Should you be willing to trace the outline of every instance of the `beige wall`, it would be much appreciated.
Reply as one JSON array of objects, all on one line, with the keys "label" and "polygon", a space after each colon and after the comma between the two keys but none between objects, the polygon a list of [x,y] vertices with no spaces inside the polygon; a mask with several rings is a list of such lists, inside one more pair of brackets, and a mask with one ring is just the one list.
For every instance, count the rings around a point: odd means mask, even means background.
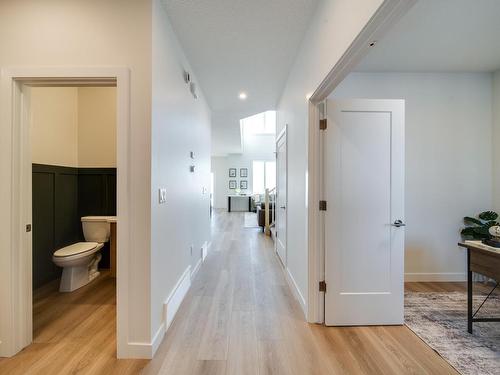
[{"label": "beige wall", "polygon": [[82,87],[78,89],[78,162],[80,167],[116,167],[116,88],[112,87]]},{"label": "beige wall", "polygon": [[116,167],[116,87],[32,87],[31,92],[31,135],[32,163],[76,167]]},{"label": "beige wall", "polygon": [[78,167],[78,110],[77,106],[78,98],[78,89],[73,87],[33,87],[31,90],[31,106],[30,131],[32,155],[32,163],[74,167]]},{"label": "beige wall", "polygon": [[[134,229],[130,236],[128,261],[131,266],[127,273],[121,273],[123,287],[119,293],[127,296],[128,300],[120,299],[118,309],[118,355],[140,356],[151,343],[150,324],[150,305],[151,167],[151,123],[152,1],[124,0],[1,0],[0,5],[0,69],[22,67],[125,67],[130,70],[130,133],[127,193],[130,197],[130,225]],[[0,264],[10,263],[10,249],[14,242],[12,235],[14,231],[10,217],[12,190],[10,183],[1,183],[0,191]],[[4,101],[0,99],[0,170],[5,181],[10,181],[15,172],[12,166],[12,129],[9,122],[2,117]],[[8,321],[0,318],[0,355],[4,347],[4,333],[9,332]],[[9,285],[10,279],[0,273],[0,285]]]}]

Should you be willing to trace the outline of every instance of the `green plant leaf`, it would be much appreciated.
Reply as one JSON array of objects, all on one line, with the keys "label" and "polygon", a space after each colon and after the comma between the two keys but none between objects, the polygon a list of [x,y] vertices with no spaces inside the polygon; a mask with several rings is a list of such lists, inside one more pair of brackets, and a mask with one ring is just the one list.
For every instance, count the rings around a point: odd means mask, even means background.
[{"label": "green plant leaf", "polygon": [[480,220],[472,217],[464,217],[464,221],[466,224],[471,223],[476,224],[482,226],[483,224],[484,223]]},{"label": "green plant leaf", "polygon": [[496,212],[492,211],[487,211],[480,213],[478,216],[480,219],[488,221],[496,220],[498,218],[498,214]]},{"label": "green plant leaf", "polygon": [[474,233],[473,227],[468,227],[461,230],[461,235],[465,237],[473,237],[475,232]]},{"label": "green plant leaf", "polygon": [[493,226],[497,226],[500,224],[494,220],[490,221],[489,221],[484,224],[485,226],[489,228]]}]

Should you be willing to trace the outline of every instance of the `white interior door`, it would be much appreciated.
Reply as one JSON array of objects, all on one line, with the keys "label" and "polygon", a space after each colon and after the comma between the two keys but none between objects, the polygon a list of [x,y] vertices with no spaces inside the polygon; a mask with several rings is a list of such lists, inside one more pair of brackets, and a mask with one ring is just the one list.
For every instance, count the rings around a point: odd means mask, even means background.
[{"label": "white interior door", "polygon": [[276,218],[276,250],[284,266],[286,266],[287,262],[286,248],[287,228],[287,151],[286,132],[285,130],[278,139],[276,148],[277,156],[277,187],[276,189],[277,193],[275,206]]},{"label": "white interior door", "polygon": [[327,210],[325,214],[325,273],[327,288],[325,295],[325,324],[330,325],[368,325],[403,324],[404,279],[404,100],[363,100],[353,99],[349,100],[328,100],[327,105],[328,128],[325,132],[324,165],[324,195],[327,201]]}]

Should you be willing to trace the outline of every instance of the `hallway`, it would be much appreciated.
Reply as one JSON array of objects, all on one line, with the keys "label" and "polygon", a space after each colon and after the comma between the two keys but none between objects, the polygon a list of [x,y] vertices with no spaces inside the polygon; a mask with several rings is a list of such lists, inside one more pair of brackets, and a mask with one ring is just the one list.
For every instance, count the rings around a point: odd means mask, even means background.
[{"label": "hallway", "polygon": [[145,369],[145,374],[299,374],[451,374],[456,373],[450,366],[406,327],[374,327],[330,328],[306,323],[299,305],[291,293],[278,260],[274,253],[272,240],[256,228],[244,228],[244,213],[229,213],[217,210],[212,219],[212,245],[208,256],[178,312],[175,319],[155,357]]}]

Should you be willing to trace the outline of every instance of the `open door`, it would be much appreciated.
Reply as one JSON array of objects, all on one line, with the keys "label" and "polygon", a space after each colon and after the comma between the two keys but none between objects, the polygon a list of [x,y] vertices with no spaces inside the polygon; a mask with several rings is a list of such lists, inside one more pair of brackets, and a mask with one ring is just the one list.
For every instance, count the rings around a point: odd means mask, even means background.
[{"label": "open door", "polygon": [[325,215],[325,279],[327,286],[325,297],[325,324],[330,325],[378,325],[403,324],[404,292],[404,100],[362,100],[327,100],[328,127],[324,135],[324,194],[327,204]]},{"label": "open door", "polygon": [[286,252],[287,224],[287,215],[286,211],[287,207],[287,153],[286,128],[279,136],[276,143],[277,161],[277,190],[275,213],[276,211],[276,250],[285,268],[287,264]]}]

